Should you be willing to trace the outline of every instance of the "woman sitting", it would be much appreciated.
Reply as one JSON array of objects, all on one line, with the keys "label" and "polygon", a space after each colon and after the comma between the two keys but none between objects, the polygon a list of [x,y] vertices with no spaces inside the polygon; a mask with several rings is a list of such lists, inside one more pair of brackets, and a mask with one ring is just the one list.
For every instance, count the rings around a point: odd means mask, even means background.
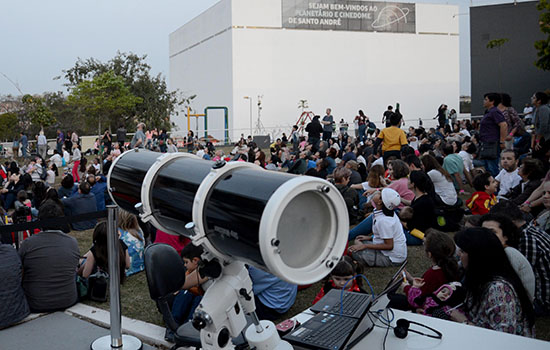
[{"label": "woman sitting", "polygon": [[[429,228],[437,227],[436,220],[436,208],[434,198],[434,186],[428,175],[421,171],[414,171],[410,173],[409,182],[409,188],[415,193],[415,198],[410,202],[410,206],[401,210],[400,217],[406,229],[405,233],[408,245],[422,245],[424,234]],[[403,199],[402,202],[408,202]]]},{"label": "woman sitting", "polygon": [[143,233],[140,227],[136,216],[126,211],[122,210],[121,209],[118,222],[119,226],[118,232],[120,240],[126,244],[130,258],[130,266],[126,272],[126,277],[144,270],[144,254],[145,242]]},{"label": "woman sitting", "polygon": [[467,296],[463,310],[453,310],[450,315],[452,320],[494,330],[525,336],[533,337],[534,315],[533,306],[519,278],[511,265],[499,239],[491,230],[484,228],[469,228],[456,234],[454,238],[459,250],[460,259],[465,270],[465,286],[467,290]]},{"label": "woman sitting", "polygon": [[525,158],[523,161],[519,169],[518,174],[521,176],[522,180],[518,185],[511,189],[505,197],[511,200],[514,204],[519,205],[523,204],[537,188],[541,185],[544,174],[543,164],[540,160],[532,158]]},{"label": "woman sitting", "polygon": [[[84,278],[88,278],[91,274],[96,272],[99,269],[105,272],[109,272],[108,263],[107,238],[107,222],[103,221],[98,223],[94,228],[93,237],[93,244],[89,251],[84,256],[80,263],[78,274]],[[121,284],[124,280],[125,274],[125,269],[130,267],[130,259],[125,243],[120,241],[119,248],[119,262],[120,278]]]},{"label": "woman sitting", "polygon": [[425,171],[432,181],[434,186],[435,191],[439,196],[443,203],[448,206],[453,206],[457,204],[458,197],[451,176],[439,163],[436,158],[426,153],[421,159]]},{"label": "woman sitting", "polygon": [[394,210],[401,202],[399,194],[394,190],[387,188],[380,193],[376,193],[373,198],[376,209],[373,215],[373,236],[358,235],[354,244],[348,248],[354,260],[368,266],[380,266],[384,267],[398,265],[407,259],[407,251],[406,240],[402,226],[397,215]]}]

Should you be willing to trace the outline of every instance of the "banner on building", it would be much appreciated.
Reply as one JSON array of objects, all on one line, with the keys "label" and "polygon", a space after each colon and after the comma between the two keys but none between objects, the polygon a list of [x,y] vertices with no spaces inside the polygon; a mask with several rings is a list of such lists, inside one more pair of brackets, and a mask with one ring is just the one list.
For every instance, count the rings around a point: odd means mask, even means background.
[{"label": "banner on building", "polygon": [[353,0],[282,0],[282,14],[283,28],[318,30],[332,30],[355,31],[410,33],[415,33],[415,4],[410,3],[381,2]]}]

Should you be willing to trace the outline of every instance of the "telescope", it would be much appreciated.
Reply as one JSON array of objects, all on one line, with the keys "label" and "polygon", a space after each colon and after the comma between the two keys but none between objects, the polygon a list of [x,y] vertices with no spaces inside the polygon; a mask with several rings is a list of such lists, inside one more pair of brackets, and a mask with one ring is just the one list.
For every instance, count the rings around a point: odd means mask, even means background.
[{"label": "telescope", "polygon": [[[251,283],[247,273],[242,272],[245,263],[267,271],[290,283],[297,284],[308,284],[316,282],[327,276],[343,254],[347,241],[349,226],[346,204],[335,186],[323,179],[269,171],[248,162],[212,162],[184,153],[158,153],[136,148],[124,153],[113,162],[108,173],[108,189],[113,202],[123,209],[140,216],[142,220],[169,234],[189,236],[195,245],[203,245],[206,259],[219,261],[223,269],[221,276],[207,291],[194,316],[200,318],[202,347],[225,349],[229,344],[211,341],[225,329],[224,335],[236,336],[246,325],[240,316],[228,315],[222,303],[238,303],[245,312],[255,314]],[[256,318],[256,333],[247,331],[247,338],[254,338],[257,344],[277,344],[272,338],[268,340],[257,336],[261,327]],[[233,294],[227,286],[244,285],[245,293],[240,288]],[[274,326],[264,337],[274,337]]]}]

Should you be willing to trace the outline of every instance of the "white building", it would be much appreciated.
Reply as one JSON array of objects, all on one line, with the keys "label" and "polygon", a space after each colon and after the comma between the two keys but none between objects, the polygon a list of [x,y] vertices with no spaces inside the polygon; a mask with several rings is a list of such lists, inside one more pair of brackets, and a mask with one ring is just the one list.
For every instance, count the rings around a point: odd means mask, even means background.
[{"label": "white building", "polygon": [[[419,116],[426,121],[436,115],[438,107],[442,102],[458,110],[459,102],[459,48],[457,6],[428,4],[325,0],[222,0],[203,13],[170,34],[170,88],[181,90],[186,96],[197,95],[192,105],[198,114],[207,106],[226,106],[229,110],[229,126],[231,138],[250,134],[251,127],[256,132],[258,96],[262,96],[261,121],[267,132],[277,135],[282,131],[288,132],[300,117],[299,100],[307,100],[311,111],[322,116],[329,106],[337,122],[343,118],[351,124],[359,108],[381,127],[382,114],[388,106],[399,102],[406,121],[416,126]],[[223,113],[215,111],[208,118],[209,134],[222,138]],[[183,113],[173,119],[183,133],[188,125]],[[203,121],[199,120],[199,130],[203,129]]]}]

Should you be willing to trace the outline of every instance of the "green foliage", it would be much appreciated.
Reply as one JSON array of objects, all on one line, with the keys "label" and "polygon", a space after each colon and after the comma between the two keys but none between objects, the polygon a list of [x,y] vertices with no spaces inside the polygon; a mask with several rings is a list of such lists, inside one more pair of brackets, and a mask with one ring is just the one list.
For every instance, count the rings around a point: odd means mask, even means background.
[{"label": "green foliage", "polygon": [[489,40],[486,46],[488,49],[498,48],[499,50],[505,43],[509,41],[509,39],[507,38],[502,38],[498,39]]},{"label": "green foliage", "polygon": [[142,98],[142,103],[136,104],[126,116],[120,120],[128,127],[132,127],[137,121],[143,121],[151,128],[163,128],[171,130],[170,115],[177,114],[177,107],[183,103],[177,96],[177,92],[169,92],[164,78],[159,74],[155,76],[151,75],[151,68],[145,61],[147,55],[139,56],[133,53],[118,53],[114,58],[107,62],[103,63],[93,58],[85,60],[79,59],[72,68],[64,71],[64,77],[67,81],[66,86],[70,89],[84,81],[93,79],[107,72],[113,72],[115,76],[120,76],[132,95]]},{"label": "green foliage", "polygon": [[22,97],[22,102],[26,113],[32,124],[39,125],[45,127],[49,126],[55,123],[56,119],[49,107],[45,104],[44,99],[39,97],[33,96],[27,94]]},{"label": "green foliage", "polygon": [[18,123],[18,118],[17,114],[13,112],[6,113],[0,114],[0,140],[9,141],[13,140],[16,135],[18,135],[18,131],[16,127]]},{"label": "green foliage", "polygon": [[143,99],[133,95],[125,84],[123,78],[114,74],[111,70],[94,77],[92,80],[86,80],[82,81],[75,86],[68,97],[67,102],[70,106],[76,107],[83,115],[88,125],[93,125],[109,123],[112,128],[116,128],[121,121],[130,115],[137,104],[141,103]]},{"label": "green foliage", "polygon": [[537,59],[535,62],[535,66],[541,69],[546,71],[550,70],[550,0],[540,0],[537,5],[537,9],[541,12],[539,19],[539,24],[541,32],[547,35],[546,39],[539,40],[535,42],[535,48],[537,51]]}]

